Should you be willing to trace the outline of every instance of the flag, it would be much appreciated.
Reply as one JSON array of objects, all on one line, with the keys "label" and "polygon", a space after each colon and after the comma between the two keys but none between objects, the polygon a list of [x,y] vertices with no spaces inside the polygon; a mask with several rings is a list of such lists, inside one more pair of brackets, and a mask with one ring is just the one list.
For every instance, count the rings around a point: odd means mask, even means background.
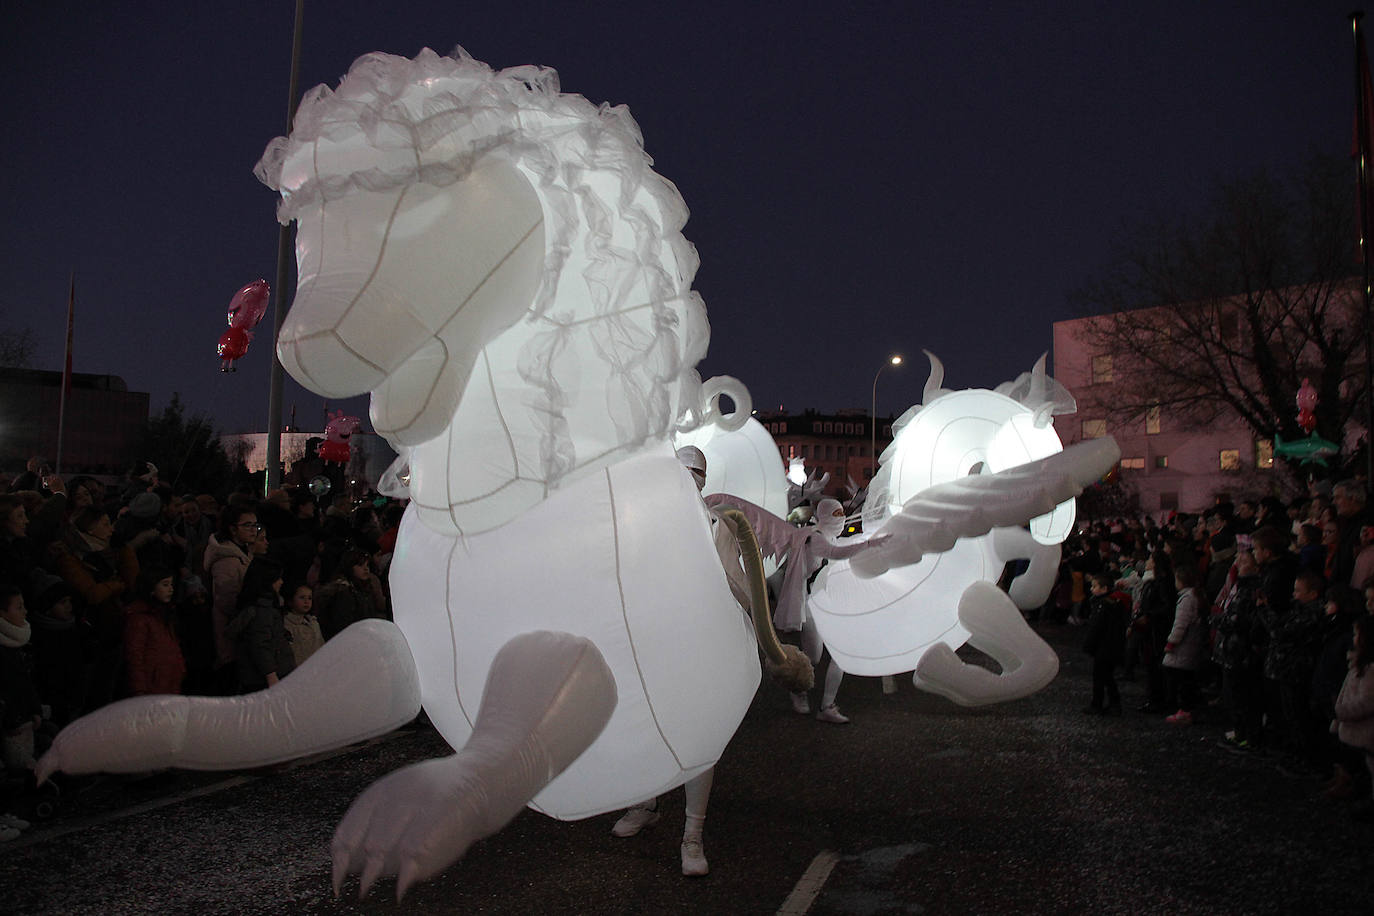
[{"label": "flag", "polygon": [[1374,148],[1374,93],[1371,89],[1371,78],[1365,43],[1358,16],[1354,21],[1357,74],[1356,79],[1357,99],[1351,153],[1357,165],[1358,178],[1357,219],[1358,256],[1363,262],[1368,242],[1364,235],[1374,220],[1374,190],[1371,186],[1369,171],[1371,153]]},{"label": "flag", "polygon": [[63,374],[62,389],[63,405],[69,399],[72,391],[73,361],[74,291],[74,271],[70,280],[66,330],[65,358]]}]

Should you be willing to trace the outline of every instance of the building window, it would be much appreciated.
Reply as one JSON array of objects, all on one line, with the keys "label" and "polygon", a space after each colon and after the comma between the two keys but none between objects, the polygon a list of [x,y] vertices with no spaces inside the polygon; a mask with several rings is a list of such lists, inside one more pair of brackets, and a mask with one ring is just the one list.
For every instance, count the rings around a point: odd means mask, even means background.
[{"label": "building window", "polygon": [[1110,383],[1114,380],[1113,369],[1113,358],[1110,354],[1092,357],[1092,384]]},{"label": "building window", "polygon": [[1260,439],[1255,441],[1255,464],[1257,468],[1266,469],[1272,469],[1273,465],[1273,444],[1272,440],[1266,439]]},{"label": "building window", "polygon": [[1127,457],[1121,459],[1120,464],[1121,469],[1139,470],[1143,470],[1145,466],[1145,459],[1142,457]]},{"label": "building window", "polygon": [[833,433],[833,422],[825,422],[822,426],[822,431],[826,433]]},{"label": "building window", "polygon": [[1240,454],[1239,449],[1222,449],[1219,453],[1219,463],[1220,469],[1224,471],[1240,469]]},{"label": "building window", "polygon": [[1107,435],[1107,428],[1105,419],[1094,419],[1090,420],[1082,420],[1081,429],[1082,438],[1087,439],[1101,438]]},{"label": "building window", "polygon": [[1161,419],[1161,411],[1160,406],[1156,405],[1147,409],[1145,420],[1145,430],[1147,435],[1155,435],[1160,433]]},{"label": "building window", "polygon": [[1159,508],[1162,510],[1177,510],[1179,501],[1178,492],[1161,492],[1159,498],[1160,503]]},{"label": "building window", "polygon": [[1163,469],[1168,467],[1168,459],[1167,455],[1159,455],[1155,457],[1155,467],[1159,469]]}]

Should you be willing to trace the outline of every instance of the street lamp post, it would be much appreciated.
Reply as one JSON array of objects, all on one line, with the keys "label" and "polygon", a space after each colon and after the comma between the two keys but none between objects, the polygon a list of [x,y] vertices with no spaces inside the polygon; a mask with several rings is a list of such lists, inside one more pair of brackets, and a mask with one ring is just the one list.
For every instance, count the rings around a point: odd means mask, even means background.
[{"label": "street lamp post", "polygon": [[875,375],[873,383],[871,411],[870,418],[871,446],[869,484],[876,473],[876,387],[880,373],[889,366],[899,366],[903,360],[902,355],[894,354],[881,366]]}]

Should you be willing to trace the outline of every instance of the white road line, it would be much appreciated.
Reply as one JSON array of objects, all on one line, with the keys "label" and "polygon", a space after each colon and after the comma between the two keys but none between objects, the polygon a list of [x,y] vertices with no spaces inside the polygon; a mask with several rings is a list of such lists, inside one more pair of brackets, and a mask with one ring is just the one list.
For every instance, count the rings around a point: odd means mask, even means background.
[{"label": "white road line", "polygon": [[829,850],[823,850],[813,860],[777,912],[777,916],[804,916],[808,911],[823,888],[839,858],[837,854]]}]

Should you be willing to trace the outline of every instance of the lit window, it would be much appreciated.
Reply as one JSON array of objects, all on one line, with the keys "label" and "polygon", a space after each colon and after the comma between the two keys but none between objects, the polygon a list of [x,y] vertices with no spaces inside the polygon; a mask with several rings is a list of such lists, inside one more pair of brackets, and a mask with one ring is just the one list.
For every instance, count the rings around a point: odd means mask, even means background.
[{"label": "lit window", "polygon": [[1219,453],[1219,465],[1221,470],[1240,470],[1240,454],[1239,449],[1222,449]]},{"label": "lit window", "polygon": [[1126,457],[1121,459],[1120,466],[1122,469],[1137,470],[1143,470],[1145,466],[1145,459],[1142,457]]},{"label": "lit window", "polygon": [[1160,406],[1156,405],[1147,409],[1145,421],[1146,435],[1160,434],[1161,418],[1161,411]]},{"label": "lit window", "polygon": [[1266,439],[1260,439],[1255,441],[1255,464],[1257,468],[1266,469],[1271,469],[1273,466],[1273,444],[1272,440]]},{"label": "lit window", "polygon": [[1093,419],[1091,420],[1083,420],[1081,427],[1082,437],[1085,439],[1093,439],[1103,437],[1107,435],[1106,419]]},{"label": "lit window", "polygon": [[1155,467],[1161,469],[1168,467],[1168,457],[1165,455],[1159,455],[1155,457]]},{"label": "lit window", "polygon": [[1092,362],[1092,384],[1109,383],[1113,381],[1113,357],[1110,355],[1094,356]]}]

